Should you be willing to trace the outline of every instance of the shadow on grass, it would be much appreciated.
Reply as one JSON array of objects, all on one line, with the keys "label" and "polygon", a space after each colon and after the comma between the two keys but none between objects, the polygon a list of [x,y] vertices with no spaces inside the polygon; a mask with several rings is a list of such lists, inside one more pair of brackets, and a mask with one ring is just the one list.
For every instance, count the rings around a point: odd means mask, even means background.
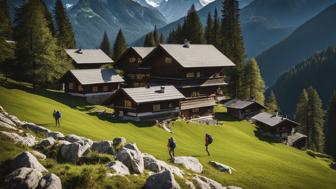
[{"label": "shadow on grass", "polygon": [[260,140],[266,142],[270,144],[279,143],[281,142],[279,140],[274,138],[270,136],[264,135],[266,134],[257,127],[257,130],[254,131],[255,136]]},{"label": "shadow on grass", "polygon": [[216,112],[215,115],[215,119],[219,121],[239,121],[238,119],[232,116],[225,112]]}]

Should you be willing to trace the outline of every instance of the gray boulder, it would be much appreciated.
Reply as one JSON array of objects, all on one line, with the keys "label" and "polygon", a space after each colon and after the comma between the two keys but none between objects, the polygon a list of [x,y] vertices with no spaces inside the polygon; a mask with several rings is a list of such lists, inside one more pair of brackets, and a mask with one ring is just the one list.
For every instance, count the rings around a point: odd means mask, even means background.
[{"label": "gray boulder", "polygon": [[146,189],[180,189],[180,187],[178,183],[176,181],[173,174],[169,171],[166,170],[159,173],[154,174],[148,177],[146,181],[145,188]]},{"label": "gray boulder", "polygon": [[68,144],[63,144],[60,150],[61,157],[62,157],[64,161],[73,163],[76,164],[80,157],[81,157],[87,153],[88,153],[89,149],[90,149],[90,145],[88,144],[82,145],[76,142]]},{"label": "gray boulder", "polygon": [[10,119],[5,115],[2,113],[0,113],[0,122],[2,122],[12,126],[16,126],[16,124]]},{"label": "gray boulder", "polygon": [[51,132],[50,130],[41,126],[39,126],[33,123],[25,123],[21,126],[24,128],[32,131],[36,133],[43,134],[47,135],[50,131]]},{"label": "gray boulder", "polygon": [[157,173],[166,170],[168,170],[174,174],[180,177],[183,177],[183,171],[181,171],[178,167],[171,165],[170,165],[163,161],[159,160],[158,160],[152,155],[145,153],[141,155],[143,155],[144,163],[145,170],[146,169],[153,172]]},{"label": "gray boulder", "polygon": [[67,145],[72,143],[71,142],[64,140],[61,140],[57,141],[56,145],[61,145],[59,146],[63,145]]},{"label": "gray boulder", "polygon": [[48,172],[48,170],[42,165],[39,162],[36,158],[37,157],[33,156],[30,152],[23,152],[14,159],[11,164],[11,170],[13,170],[24,167],[31,168],[36,170],[40,172]]},{"label": "gray boulder", "polygon": [[12,125],[9,124],[4,122],[0,121],[0,127],[7,129],[13,130],[17,130],[17,128]]},{"label": "gray boulder", "polygon": [[113,154],[113,145],[112,141],[96,141],[95,143],[94,141],[91,147],[91,150],[99,153]]},{"label": "gray boulder", "polygon": [[8,115],[7,117],[13,122],[17,125],[15,126],[20,126],[24,124],[24,122],[18,119],[16,116],[12,115]]},{"label": "gray boulder", "polygon": [[30,152],[38,159],[45,160],[46,159],[46,155],[45,155],[42,153],[38,151],[34,151],[36,150]]},{"label": "gray boulder", "polygon": [[5,182],[7,186],[4,188],[13,189],[33,189],[37,188],[38,185],[40,180],[42,177],[43,176],[41,172],[37,171],[38,170],[31,168],[23,167],[15,170],[6,177]]},{"label": "gray boulder", "polygon": [[114,161],[116,162],[111,162],[107,164],[106,165],[107,168],[113,172],[113,175],[117,175],[121,176],[130,175],[130,172],[127,166],[125,166],[122,162],[118,161]]},{"label": "gray boulder", "polygon": [[197,184],[199,188],[204,189],[225,189],[227,188],[223,186],[219,183],[213,180],[203,176],[197,175],[195,176],[194,176],[192,180]]},{"label": "gray boulder", "polygon": [[22,145],[31,147],[35,145],[35,137],[31,136],[33,135],[28,135],[24,137],[19,135],[18,134],[4,131],[0,131],[0,135],[1,135],[7,138],[17,144],[22,144]]},{"label": "gray boulder", "polygon": [[190,189],[196,189],[195,185],[193,184],[194,183],[188,180],[186,180],[185,183],[188,187]]},{"label": "gray boulder", "polygon": [[202,165],[197,158],[193,157],[181,156],[179,157],[175,157],[174,159],[174,163],[177,164],[183,165],[185,168],[190,170],[196,173],[201,173],[203,171],[203,167]]},{"label": "gray boulder", "polygon": [[90,144],[89,145],[90,147],[93,143],[93,141],[84,137],[82,137],[72,134],[69,135],[68,134],[65,138],[65,140],[73,143],[74,142],[78,143],[82,145]]},{"label": "gray boulder", "polygon": [[209,161],[209,164],[216,169],[222,172],[226,172],[227,173],[232,174],[232,168],[229,166],[213,161]]},{"label": "gray boulder", "polygon": [[62,184],[60,179],[57,175],[53,174],[50,174],[46,175],[41,179],[37,188],[38,189],[62,189]]},{"label": "gray boulder", "polygon": [[47,138],[42,140],[42,142],[41,140],[39,144],[37,144],[37,147],[48,147],[54,145],[56,141],[55,140],[53,137],[49,137]]},{"label": "gray boulder", "polygon": [[142,154],[135,144],[131,144],[127,145],[119,151],[118,152],[116,156],[116,159],[120,161],[129,168],[129,170],[133,173],[141,174],[144,170],[144,161],[142,155]]},{"label": "gray boulder", "polygon": [[60,140],[64,139],[65,136],[61,133],[59,132],[55,132],[53,131],[48,133],[48,137],[51,137],[55,139],[56,140]]}]

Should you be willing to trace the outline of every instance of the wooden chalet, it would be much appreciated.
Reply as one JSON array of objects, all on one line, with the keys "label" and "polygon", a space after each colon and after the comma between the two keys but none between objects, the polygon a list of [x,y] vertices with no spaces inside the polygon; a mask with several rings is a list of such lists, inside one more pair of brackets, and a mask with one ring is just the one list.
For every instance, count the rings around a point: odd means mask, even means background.
[{"label": "wooden chalet", "polygon": [[140,121],[140,122],[155,121],[160,121],[170,119],[174,119],[178,117],[180,113],[179,105],[181,100],[185,98],[174,86],[157,86],[155,87],[149,87],[127,88],[122,88],[109,99],[106,103],[114,108],[117,116],[125,120]]},{"label": "wooden chalet", "polygon": [[306,149],[307,145],[307,136],[303,134],[297,132],[293,134],[289,136],[288,136],[287,140],[287,144],[290,146],[292,146],[299,149]]},{"label": "wooden chalet", "polygon": [[128,87],[143,87],[148,83],[150,76],[150,70],[145,68],[142,68],[141,66],[143,59],[155,48],[153,47],[131,47],[126,50],[116,62],[115,64],[115,68],[123,70],[124,74],[124,78]]},{"label": "wooden chalet", "polygon": [[285,118],[276,114],[272,114],[265,112],[263,112],[256,115],[251,118],[256,124],[261,131],[268,136],[270,136],[283,141],[287,141],[288,136],[292,135],[293,132],[298,125],[300,124],[287,118]]},{"label": "wooden chalet", "polygon": [[111,65],[113,64],[113,60],[100,49],[67,49],[65,50],[68,56],[72,59],[75,69],[96,69],[100,68],[104,65]]},{"label": "wooden chalet", "polygon": [[82,69],[78,70],[71,70],[66,73],[58,82],[63,84],[65,92],[74,96],[86,97],[88,101],[92,101],[92,103],[100,103],[116,91],[124,81],[121,76],[116,73],[114,69]]},{"label": "wooden chalet", "polygon": [[233,99],[225,103],[224,104],[224,105],[227,109],[228,114],[232,115],[232,116],[237,118],[241,120],[250,118],[267,109],[266,108],[266,107],[259,103],[254,101],[250,101],[235,99]]},{"label": "wooden chalet", "polygon": [[160,45],[148,54],[144,59],[141,67],[150,71],[150,83],[153,85],[174,85],[186,98],[186,100],[182,101],[180,106],[182,118],[183,117],[188,119],[214,115],[214,107],[216,104],[216,100],[220,99],[224,97],[223,88],[227,83],[227,78],[224,72],[236,65],[212,45],[191,45],[187,43],[185,44],[170,44]]}]

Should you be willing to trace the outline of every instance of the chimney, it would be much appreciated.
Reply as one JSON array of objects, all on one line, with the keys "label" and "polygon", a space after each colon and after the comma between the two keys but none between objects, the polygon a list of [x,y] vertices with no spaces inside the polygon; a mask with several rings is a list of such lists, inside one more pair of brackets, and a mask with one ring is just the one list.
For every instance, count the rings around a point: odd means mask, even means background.
[{"label": "chimney", "polygon": [[165,92],[165,87],[163,86],[161,86],[160,92],[163,93]]},{"label": "chimney", "polygon": [[80,47],[79,49],[74,52],[78,54],[83,54],[82,49]]},{"label": "chimney", "polygon": [[190,40],[189,42],[186,38],[184,41],[183,48],[190,48]]}]

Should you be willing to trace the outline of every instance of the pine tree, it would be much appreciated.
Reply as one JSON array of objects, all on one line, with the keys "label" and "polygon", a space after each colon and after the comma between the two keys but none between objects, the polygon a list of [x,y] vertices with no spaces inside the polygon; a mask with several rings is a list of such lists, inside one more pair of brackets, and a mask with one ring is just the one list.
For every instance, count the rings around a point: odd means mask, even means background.
[{"label": "pine tree", "polygon": [[0,36],[0,72],[1,70],[4,74],[6,79],[7,78],[9,73],[11,73],[11,69],[13,61],[15,57],[14,58],[14,53],[15,45],[6,42],[5,38],[4,38]]},{"label": "pine tree", "polygon": [[259,67],[255,59],[254,58],[250,60],[248,64],[244,66],[244,88],[243,86],[244,92],[244,98],[248,100],[253,99],[254,99],[261,104],[264,104],[265,99],[264,95],[265,89],[265,84],[263,79],[261,75]]},{"label": "pine tree", "polygon": [[159,39],[160,41],[159,36],[156,25],[155,25],[153,33],[153,37],[155,42],[155,46],[156,46],[160,43]]},{"label": "pine tree", "polygon": [[324,113],[322,107],[322,103],[320,98],[316,90],[311,87],[307,90],[308,95],[307,118],[307,126],[308,144],[308,148],[314,151],[323,152],[324,138],[323,130],[324,120],[323,121]]},{"label": "pine tree", "polygon": [[159,44],[164,44],[165,42],[163,34],[161,32],[159,40]]},{"label": "pine tree", "polygon": [[53,37],[48,26],[48,22],[45,16],[45,7],[42,5],[40,0],[30,0],[17,10],[15,33],[15,39],[17,42],[17,46],[15,54],[17,58],[16,71],[19,72],[15,75],[26,81],[32,82],[34,88],[37,86],[45,86],[52,83],[61,76],[67,66],[56,58],[56,54],[57,48],[56,41]]},{"label": "pine tree", "polygon": [[237,0],[224,0],[223,5],[222,16],[223,16],[221,28],[221,43],[219,49],[231,60],[236,64],[236,66],[231,73],[231,81],[229,86],[229,90],[232,97],[242,98],[243,94],[241,93],[242,89],[243,81],[243,64],[245,56],[245,52],[243,40],[241,32],[239,14],[239,4]]},{"label": "pine tree", "polygon": [[8,5],[8,4],[7,0],[0,0],[0,37],[2,37],[6,39],[11,39],[12,37],[12,32],[13,34],[12,27],[11,18],[9,14]]},{"label": "pine tree", "polygon": [[56,34],[58,41],[60,47],[62,48],[71,49],[76,47],[75,36],[72,26],[63,5],[62,0],[58,0],[56,1],[55,10],[55,18],[57,30]]},{"label": "pine tree", "polygon": [[147,34],[144,41],[144,47],[155,47],[156,45],[154,37],[153,32],[151,32]]},{"label": "pine tree", "polygon": [[303,89],[303,90],[299,98],[298,102],[296,106],[295,117],[295,121],[301,124],[300,125],[297,129],[298,133],[299,132],[307,135],[307,113],[308,99],[308,95],[306,89]]},{"label": "pine tree", "polygon": [[328,118],[326,128],[326,141],[325,145],[326,149],[326,152],[334,157],[336,157],[336,90],[335,90],[332,95],[330,99],[328,111]]},{"label": "pine tree", "polygon": [[47,25],[47,26],[49,29],[52,35],[54,36],[56,35],[56,31],[55,26],[53,22],[53,17],[44,1],[45,0],[40,0],[39,3],[42,7],[43,14],[45,19],[46,19]]},{"label": "pine tree", "polygon": [[179,34],[183,34],[184,39],[188,39],[190,41],[195,44],[203,44],[205,41],[203,33],[202,25],[194,5],[193,4],[190,10],[189,10],[183,26],[182,27],[182,32]]},{"label": "pine tree", "polygon": [[175,30],[172,30],[169,34],[166,42],[169,44],[173,44],[176,43],[176,36],[177,34]]},{"label": "pine tree", "polygon": [[214,41],[212,41],[213,25],[213,21],[210,11],[208,14],[207,20],[207,24],[205,30],[204,37],[206,41],[207,44],[213,44]]},{"label": "pine tree", "polygon": [[213,41],[214,46],[218,48],[219,48],[220,40],[220,21],[219,21],[217,8],[215,8],[214,16],[213,20],[213,24],[212,37],[211,41]]},{"label": "pine tree", "polygon": [[277,112],[279,112],[279,108],[275,93],[272,90],[266,104],[268,108],[268,112],[272,113]]},{"label": "pine tree", "polygon": [[120,29],[117,35],[113,48],[113,56],[116,61],[128,47],[128,46],[123,33],[121,29]]},{"label": "pine tree", "polygon": [[109,56],[111,56],[111,51],[109,39],[107,34],[106,31],[105,31],[103,35],[102,41],[100,45],[100,49],[106,54]]}]

